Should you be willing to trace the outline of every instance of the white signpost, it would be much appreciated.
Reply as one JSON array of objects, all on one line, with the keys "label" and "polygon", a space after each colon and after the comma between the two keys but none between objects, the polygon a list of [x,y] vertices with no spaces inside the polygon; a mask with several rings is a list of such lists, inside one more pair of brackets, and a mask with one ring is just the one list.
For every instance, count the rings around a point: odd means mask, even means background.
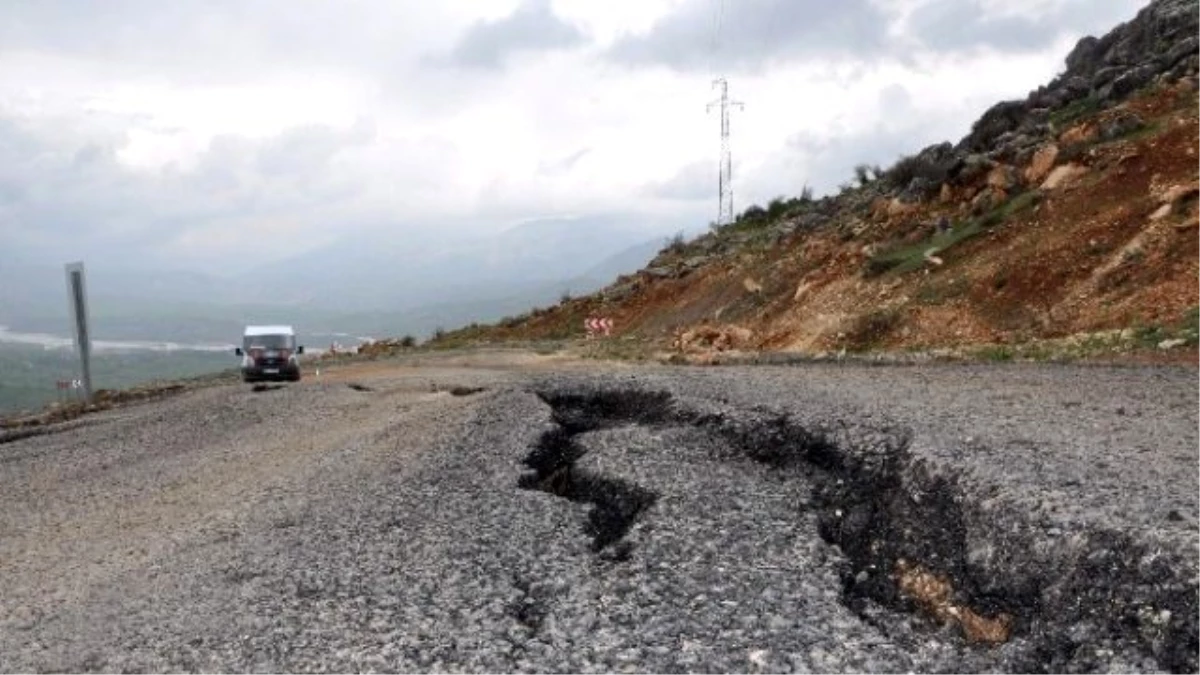
[{"label": "white signpost", "polygon": [[74,341],[79,358],[81,379],[77,383],[82,387],[84,400],[90,403],[92,396],[92,385],[90,369],[90,356],[91,348],[86,298],[84,271],[82,262],[66,264],[67,285],[72,319]]}]

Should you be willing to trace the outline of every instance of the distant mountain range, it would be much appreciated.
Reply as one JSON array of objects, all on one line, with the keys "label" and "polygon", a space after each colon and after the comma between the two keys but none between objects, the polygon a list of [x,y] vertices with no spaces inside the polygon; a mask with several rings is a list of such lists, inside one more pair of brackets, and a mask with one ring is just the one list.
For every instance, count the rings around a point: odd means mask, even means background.
[{"label": "distant mountain range", "polygon": [[[170,269],[138,268],[123,261],[85,260],[94,335],[105,338],[202,341],[228,341],[248,322],[290,322],[301,332],[344,332],[376,336],[408,334],[424,336],[439,328],[451,328],[474,321],[489,321],[557,302],[561,295],[590,293],[610,283],[616,276],[642,268],[661,248],[672,228],[666,224],[623,216],[532,220],[487,238],[437,230],[423,233],[420,240],[381,241],[379,237],[349,237],[324,248],[230,277]],[[61,263],[42,265],[0,257],[0,323],[16,330],[65,333],[68,325],[65,277]]]}]

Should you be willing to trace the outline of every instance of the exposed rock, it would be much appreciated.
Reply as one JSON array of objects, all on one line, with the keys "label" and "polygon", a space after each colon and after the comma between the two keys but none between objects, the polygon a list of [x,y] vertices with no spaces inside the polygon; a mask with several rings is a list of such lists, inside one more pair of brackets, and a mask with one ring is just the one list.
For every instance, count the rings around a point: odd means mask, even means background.
[{"label": "exposed rock", "polygon": [[1169,204],[1162,204],[1148,217],[1152,221],[1160,220],[1170,215],[1172,211],[1172,206]]},{"label": "exposed rock", "polygon": [[999,206],[1007,199],[1007,193],[1003,190],[989,186],[982,189],[972,200],[970,206],[970,212],[974,215],[978,215],[991,210]]},{"label": "exposed rock", "polygon": [[1059,153],[1059,147],[1052,143],[1042,147],[1035,152],[1030,163],[1025,169],[1024,176],[1026,183],[1031,184],[1036,184],[1044,179],[1050,172],[1054,165]]},{"label": "exposed rock", "polygon": [[760,293],[763,289],[762,285],[752,278],[747,276],[743,281],[743,288],[750,293]]},{"label": "exposed rock", "polygon": [[959,144],[959,148],[971,152],[985,152],[994,147],[996,139],[1006,132],[1013,131],[1019,127],[1026,111],[1026,106],[1025,102],[1017,100],[999,102],[987,110],[974,124],[971,131]]},{"label": "exposed rock", "polygon": [[655,278],[668,278],[674,276],[674,272],[671,268],[659,266],[660,267],[650,267],[643,270],[645,274]]},{"label": "exposed rock", "polygon": [[1160,198],[1160,202],[1174,206],[1182,202],[1195,197],[1200,193],[1200,186],[1194,185],[1177,185],[1167,189],[1162,194]]},{"label": "exposed rock", "polygon": [[1089,73],[1094,71],[1102,56],[1099,49],[1099,39],[1093,36],[1085,36],[1078,41],[1075,46],[1065,59],[1068,71],[1072,73]]},{"label": "exposed rock", "polygon": [[943,204],[949,203],[954,200],[954,191],[949,183],[943,183],[939,192],[939,202]]},{"label": "exposed rock", "polygon": [[1094,124],[1087,122],[1072,127],[1063,132],[1059,137],[1059,143],[1066,146],[1089,142],[1097,138],[1100,133]]},{"label": "exposed rock", "polygon": [[1107,141],[1113,140],[1142,129],[1146,127],[1144,120],[1136,114],[1128,111],[1119,111],[1107,122],[1101,128],[1099,132],[1100,139]]},{"label": "exposed rock", "polygon": [[1107,88],[1107,95],[1101,98],[1111,98],[1122,99],[1151,82],[1154,77],[1160,72],[1156,64],[1147,64],[1128,70],[1115,79]]},{"label": "exposed rock", "polygon": [[1200,220],[1194,217],[1188,220],[1177,222],[1172,225],[1173,229],[1180,232],[1195,228],[1200,228]]},{"label": "exposed rock", "polygon": [[822,213],[813,211],[803,214],[794,219],[798,230],[813,230],[829,222],[830,217]]},{"label": "exposed rock", "polygon": [[938,575],[904,559],[898,559],[895,564],[894,574],[897,587],[901,594],[909,598],[919,607],[941,623],[958,627],[969,641],[993,645],[1007,642],[1012,633],[1013,619],[1009,614],[999,613],[993,619],[983,616],[970,607],[956,603],[955,590],[946,576]]},{"label": "exposed rock", "polygon": [[940,184],[956,174],[962,165],[963,158],[948,141],[928,146],[915,155],[898,161],[885,175],[887,183],[905,192],[903,196],[907,201],[919,201],[931,196],[938,188]]},{"label": "exposed rock", "polygon": [[1164,64],[1169,68],[1174,66],[1189,56],[1196,56],[1200,47],[1200,39],[1195,36],[1191,36],[1179,42],[1168,52],[1164,58]]},{"label": "exposed rock", "polygon": [[1041,190],[1052,190],[1061,188],[1067,186],[1076,179],[1088,172],[1087,167],[1073,163],[1069,163],[1055,168],[1051,171],[1040,187]]},{"label": "exposed rock", "polygon": [[907,203],[898,198],[893,198],[887,205],[886,215],[891,219],[898,218],[912,214],[918,210],[918,205],[913,203]]},{"label": "exposed rock", "polygon": [[997,164],[984,154],[970,154],[965,157],[961,168],[957,176],[957,182],[960,184],[968,184],[973,182],[991,170]]},{"label": "exposed rock", "polygon": [[1012,166],[1001,164],[995,167],[988,173],[987,180],[987,185],[995,189],[1007,191],[1017,184],[1017,177],[1016,172]]},{"label": "exposed rock", "polygon": [[736,325],[725,326],[701,326],[686,330],[678,334],[672,344],[672,348],[682,353],[713,352],[719,352],[742,347],[748,345],[753,337],[753,331]]}]

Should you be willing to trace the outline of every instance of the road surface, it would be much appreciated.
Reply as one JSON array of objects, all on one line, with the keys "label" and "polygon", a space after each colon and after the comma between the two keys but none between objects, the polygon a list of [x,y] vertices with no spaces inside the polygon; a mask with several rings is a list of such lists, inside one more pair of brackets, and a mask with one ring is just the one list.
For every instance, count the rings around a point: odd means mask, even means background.
[{"label": "road surface", "polygon": [[0,440],[0,671],[396,671],[677,672],[1197,670],[1198,410],[1196,369],[957,365],[881,366],[836,364],[703,368],[609,364],[499,351],[402,359],[344,367],[277,389],[228,384],[100,413],[34,437]]}]

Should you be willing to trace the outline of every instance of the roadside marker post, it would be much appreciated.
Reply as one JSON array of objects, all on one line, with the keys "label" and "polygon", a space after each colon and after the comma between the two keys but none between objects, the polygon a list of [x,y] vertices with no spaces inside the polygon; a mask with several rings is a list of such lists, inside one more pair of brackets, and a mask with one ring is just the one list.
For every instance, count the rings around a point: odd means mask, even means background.
[{"label": "roadside marker post", "polygon": [[91,346],[88,319],[84,270],[82,261],[65,265],[75,347],[80,360],[80,369],[81,379],[72,380],[72,389],[82,389],[84,402],[90,403],[92,398],[92,385],[90,367]]}]

